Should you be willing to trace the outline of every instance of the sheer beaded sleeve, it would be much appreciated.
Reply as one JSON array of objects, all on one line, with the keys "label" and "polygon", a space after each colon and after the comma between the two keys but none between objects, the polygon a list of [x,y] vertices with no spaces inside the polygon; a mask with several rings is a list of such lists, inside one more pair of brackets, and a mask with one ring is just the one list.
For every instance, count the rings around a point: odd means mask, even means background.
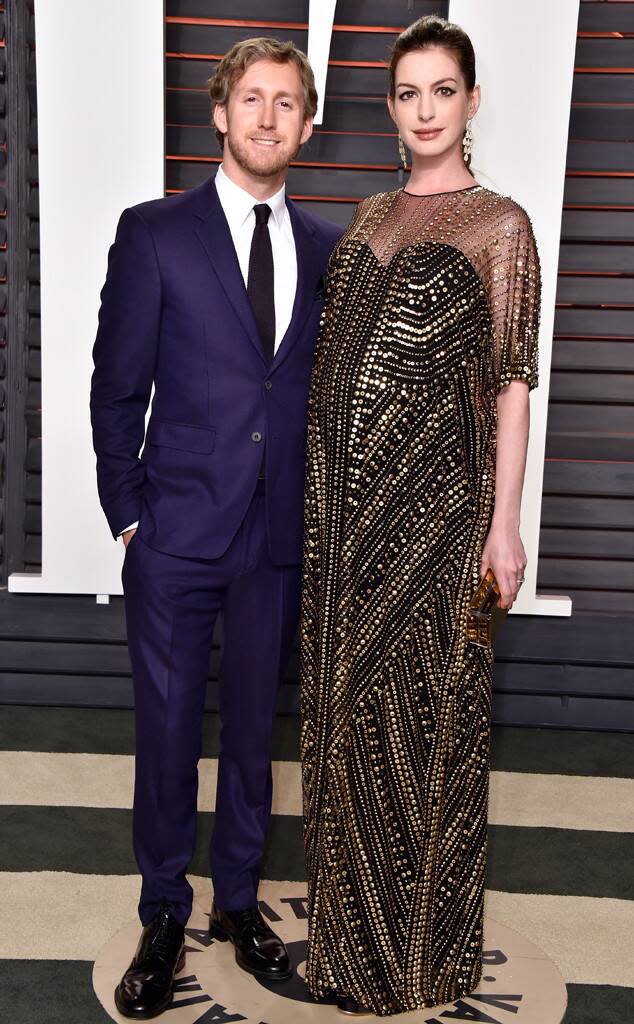
[{"label": "sheer beaded sleeve", "polygon": [[491,244],[488,288],[495,340],[494,368],[497,392],[514,379],[527,381],[530,391],[538,385],[538,345],[541,290],[540,262],[530,219],[521,207],[515,206],[498,226],[495,239]]},{"label": "sheer beaded sleeve", "polygon": [[376,195],[360,203],[350,224],[333,255],[332,263],[351,240],[367,243],[377,260],[385,267],[404,249],[428,243],[458,249],[466,256],[484,288],[494,337],[494,349],[492,357],[493,379],[496,393],[513,379],[526,380],[530,391],[538,385],[538,343],[541,290],[540,264],[531,222],[524,209],[509,196],[503,196],[479,185],[450,192],[417,196],[404,190]]}]

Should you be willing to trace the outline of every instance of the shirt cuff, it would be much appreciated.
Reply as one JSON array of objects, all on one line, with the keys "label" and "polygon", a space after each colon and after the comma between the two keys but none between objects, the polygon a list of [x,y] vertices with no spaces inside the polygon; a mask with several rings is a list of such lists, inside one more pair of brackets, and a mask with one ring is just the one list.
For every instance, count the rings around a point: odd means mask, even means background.
[{"label": "shirt cuff", "polygon": [[138,528],[139,524],[139,521],[137,521],[128,526],[117,535],[120,537],[126,532],[130,530]]}]

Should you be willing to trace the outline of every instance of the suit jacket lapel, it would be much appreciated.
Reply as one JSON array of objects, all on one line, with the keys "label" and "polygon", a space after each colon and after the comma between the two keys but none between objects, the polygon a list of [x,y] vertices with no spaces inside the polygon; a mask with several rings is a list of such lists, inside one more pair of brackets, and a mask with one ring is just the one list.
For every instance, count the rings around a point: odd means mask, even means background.
[{"label": "suit jacket lapel", "polygon": [[195,230],[207,254],[213,268],[229,300],[260,357],[264,362],[264,357],[257,327],[240,268],[228,224],[218,197],[214,182],[211,178],[200,188],[196,216],[199,222]]},{"label": "suit jacket lapel", "polygon": [[295,242],[297,263],[297,287],[291,320],[288,328],[277,350],[271,368],[276,368],[286,357],[299,337],[313,303],[317,284],[322,268],[319,261],[319,252],[312,227],[295,204],[287,200]]}]

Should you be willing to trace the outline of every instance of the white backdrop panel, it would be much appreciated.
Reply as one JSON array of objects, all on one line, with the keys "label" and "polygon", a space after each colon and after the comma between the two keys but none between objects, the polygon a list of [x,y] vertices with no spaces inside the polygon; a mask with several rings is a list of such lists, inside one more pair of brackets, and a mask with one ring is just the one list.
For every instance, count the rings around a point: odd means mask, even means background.
[{"label": "white backdrop panel", "polygon": [[570,598],[536,594],[536,580],[551,357],[565,170],[578,14],[578,0],[533,0],[510,4],[507,0],[450,0],[449,17],[468,32],[476,53],[477,79],[482,89],[482,103],[472,125],[474,137],[472,169],[477,180],[499,192],[511,196],[528,211],[533,224],[542,266],[542,310],[539,351],[540,385],[531,394],[531,428],[521,520],[521,531],[528,560],[525,582],[512,611],[519,613],[570,615]]},{"label": "white backdrop panel", "polygon": [[[98,504],[88,410],[88,394],[99,291],[105,277],[106,257],[119,214],[125,206],[163,194],[163,9],[155,0],[112,0],[106,7],[95,0],[36,0],[42,309],[43,469],[43,575],[14,574],[8,583],[12,591],[120,594],[121,547],[114,546]],[[566,153],[579,0],[561,0],[554,9],[546,0],[510,5],[502,0],[450,0],[450,16],[469,32],[476,50],[483,102],[474,124],[474,173],[479,181],[518,200],[531,214],[542,262],[543,300],[540,345],[540,387],[531,394],[531,431],[521,530],[529,561],[525,583],[514,611],[528,613],[570,615],[570,599],[535,594],[551,349]],[[325,83],[332,17],[311,0],[310,48],[318,81]]]},{"label": "white backdrop panel", "polygon": [[336,7],[336,0],[309,0],[309,32],[307,54],[315,75],[315,83],[318,95],[318,107],[314,121],[315,126],[323,124],[324,105],[327,88],[327,78],[329,54]]},{"label": "white backdrop panel", "polygon": [[9,590],[67,593],[121,593],[122,544],[114,544],[98,502],[88,407],[92,344],[95,337],[100,290],[105,278],[108,252],[122,208],[164,194],[164,37],[163,4],[154,0],[63,0],[35,0],[37,72],[41,271],[42,361],[42,512],[42,575],[14,574],[9,579]]}]

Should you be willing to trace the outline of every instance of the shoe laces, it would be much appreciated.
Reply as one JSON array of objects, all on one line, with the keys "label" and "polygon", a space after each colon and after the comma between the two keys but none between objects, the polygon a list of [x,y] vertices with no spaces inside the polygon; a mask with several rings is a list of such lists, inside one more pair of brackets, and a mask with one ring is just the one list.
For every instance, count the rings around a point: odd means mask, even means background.
[{"label": "shoe laces", "polygon": [[169,911],[165,910],[161,914],[158,926],[152,940],[151,947],[154,954],[161,959],[165,960],[169,960],[174,935],[173,922]]},{"label": "shoe laces", "polygon": [[248,930],[254,934],[259,934],[264,935],[268,933],[268,929],[261,917],[258,909],[254,907],[249,907],[239,912],[237,922],[237,926],[239,931],[243,936]]}]

